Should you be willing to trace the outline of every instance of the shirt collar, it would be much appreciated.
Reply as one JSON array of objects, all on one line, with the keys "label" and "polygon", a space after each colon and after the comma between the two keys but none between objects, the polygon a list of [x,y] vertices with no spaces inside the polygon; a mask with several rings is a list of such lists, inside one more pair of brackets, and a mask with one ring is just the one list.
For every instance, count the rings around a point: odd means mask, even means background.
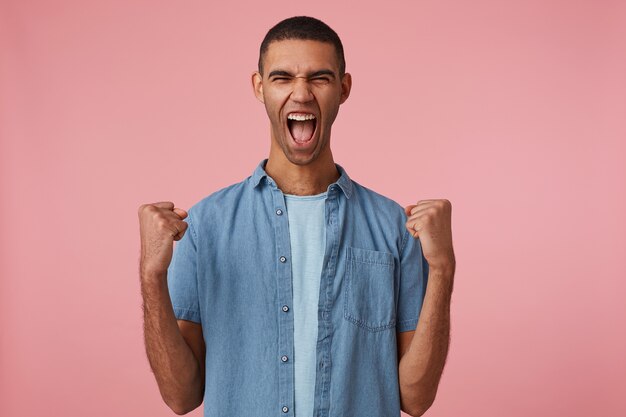
[{"label": "shirt collar", "polygon": [[[353,189],[353,185],[351,180],[346,171],[341,165],[335,163],[336,168],[340,174],[340,178],[333,184],[337,184],[341,189],[344,193],[347,198],[351,197]],[[264,168],[268,160],[267,158],[261,161],[255,169],[251,177],[253,188],[256,188],[264,177],[271,184],[275,184],[275,182],[266,172]],[[333,185],[331,184],[329,188]]]}]

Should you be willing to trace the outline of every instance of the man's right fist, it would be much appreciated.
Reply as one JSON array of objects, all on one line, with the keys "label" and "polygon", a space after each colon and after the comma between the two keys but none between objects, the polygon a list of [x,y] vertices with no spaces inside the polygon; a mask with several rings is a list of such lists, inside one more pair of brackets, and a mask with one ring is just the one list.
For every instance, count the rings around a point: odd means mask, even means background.
[{"label": "man's right fist", "polygon": [[172,258],[173,250],[173,241],[181,239],[187,229],[188,224],[182,220],[188,216],[187,211],[175,207],[173,202],[160,202],[151,204],[144,204],[139,207],[138,211],[140,227],[141,245],[141,249],[140,272],[142,277],[153,274],[161,274],[166,273]]}]

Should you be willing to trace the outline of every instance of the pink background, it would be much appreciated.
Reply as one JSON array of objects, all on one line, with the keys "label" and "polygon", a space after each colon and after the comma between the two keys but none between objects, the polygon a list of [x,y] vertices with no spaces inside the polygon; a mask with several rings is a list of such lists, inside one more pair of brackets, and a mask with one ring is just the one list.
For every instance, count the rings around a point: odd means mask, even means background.
[{"label": "pink background", "polygon": [[353,74],[353,94],[342,107],[333,132],[334,155],[354,179],[406,205],[428,198],[448,198],[453,204],[453,231],[457,267],[452,309],[452,344],[437,399],[427,416],[626,416],[626,265],[626,6],[621,1],[413,1],[350,5],[322,0],[301,8],[290,2],[238,2],[72,1],[1,0],[0,9],[0,416],[172,416],[162,401],[144,353],[138,272],[139,241],[136,209],[141,203],[170,200],[185,209],[218,188],[243,180],[269,152],[268,120],[262,106],[253,96],[249,78],[256,65],[258,47],[267,29],[283,18],[302,13],[322,18],[341,35],[346,50],[347,70]]}]

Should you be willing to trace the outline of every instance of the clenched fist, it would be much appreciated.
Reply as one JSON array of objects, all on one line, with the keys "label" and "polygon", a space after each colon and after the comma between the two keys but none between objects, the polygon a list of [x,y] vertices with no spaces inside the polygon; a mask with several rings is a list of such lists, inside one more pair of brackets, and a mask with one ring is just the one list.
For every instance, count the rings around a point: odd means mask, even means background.
[{"label": "clenched fist", "polygon": [[429,199],[425,200],[421,200],[416,204],[410,205],[405,207],[405,213],[408,218],[405,226],[414,238],[420,239],[423,253],[431,269],[454,269],[456,262],[452,243],[451,220],[451,213],[452,207],[450,201],[443,199]]},{"label": "clenched fist", "polygon": [[173,252],[173,241],[181,239],[187,229],[188,224],[182,220],[187,217],[187,211],[175,207],[173,202],[159,202],[151,204],[144,204],[139,207],[138,211],[140,227],[141,245],[141,253],[140,268],[142,277],[148,275],[165,273],[171,261]]}]

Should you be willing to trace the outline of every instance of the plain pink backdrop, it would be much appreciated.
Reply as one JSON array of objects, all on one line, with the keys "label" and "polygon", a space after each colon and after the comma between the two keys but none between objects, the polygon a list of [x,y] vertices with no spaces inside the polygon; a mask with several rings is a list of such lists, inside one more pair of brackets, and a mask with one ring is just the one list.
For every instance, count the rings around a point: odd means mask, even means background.
[{"label": "plain pink backdrop", "polygon": [[264,107],[253,97],[250,82],[262,38],[269,27],[286,17],[303,14],[321,18],[338,32],[345,46],[348,71],[354,76],[352,95],[342,107],[331,137],[335,158],[355,180],[407,206],[421,199],[448,198],[453,204],[452,226],[457,263],[452,309],[452,343],[437,398],[427,416],[626,416],[626,216],[626,6],[621,1],[393,1],[345,4],[322,0],[301,8],[292,2],[54,1],[4,0],[0,1],[0,416],[173,416],[163,403],[144,353],[138,272],[139,249],[137,208],[141,203],[170,200],[185,209],[213,191],[246,178],[269,150],[269,129]]}]

